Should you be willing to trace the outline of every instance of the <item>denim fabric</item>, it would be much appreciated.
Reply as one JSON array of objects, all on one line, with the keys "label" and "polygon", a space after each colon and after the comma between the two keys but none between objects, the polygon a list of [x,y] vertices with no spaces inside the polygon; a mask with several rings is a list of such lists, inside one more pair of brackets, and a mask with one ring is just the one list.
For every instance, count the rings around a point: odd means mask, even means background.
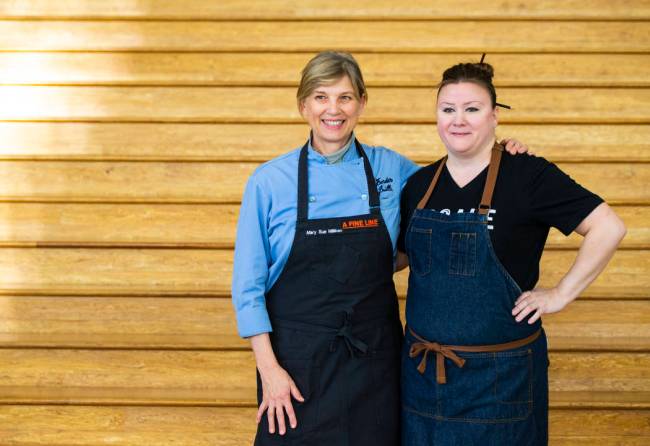
[{"label": "denim fabric", "polygon": [[[412,343],[416,341],[407,330],[402,356],[402,446],[459,445],[523,445],[538,446],[548,444],[548,364],[546,338],[543,332],[537,340],[526,346],[502,352],[484,353],[456,353],[467,362],[461,369],[445,358],[446,384],[437,384],[435,354],[430,353],[425,373],[420,375],[417,367],[423,357],[410,358],[408,353]],[[494,254],[484,216],[471,213],[446,215],[432,210],[415,210],[405,240],[411,267],[406,309],[407,326],[426,340],[448,345],[479,345],[504,343],[528,337],[541,327],[541,322],[530,325],[525,322],[517,323],[510,313],[521,291]]]}]

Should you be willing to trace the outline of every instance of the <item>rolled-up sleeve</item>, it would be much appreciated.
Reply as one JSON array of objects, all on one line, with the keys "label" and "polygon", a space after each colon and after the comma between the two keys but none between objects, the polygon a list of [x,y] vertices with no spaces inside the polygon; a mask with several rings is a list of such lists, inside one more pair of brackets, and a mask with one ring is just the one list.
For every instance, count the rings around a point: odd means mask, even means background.
[{"label": "rolled-up sleeve", "polygon": [[271,325],[265,302],[266,285],[269,274],[269,267],[271,259],[268,235],[268,217],[271,205],[271,198],[259,182],[256,172],[250,178],[246,186],[241,205],[236,237],[232,286],[232,298],[236,316],[239,335],[243,337],[248,337],[259,334],[272,331]]}]

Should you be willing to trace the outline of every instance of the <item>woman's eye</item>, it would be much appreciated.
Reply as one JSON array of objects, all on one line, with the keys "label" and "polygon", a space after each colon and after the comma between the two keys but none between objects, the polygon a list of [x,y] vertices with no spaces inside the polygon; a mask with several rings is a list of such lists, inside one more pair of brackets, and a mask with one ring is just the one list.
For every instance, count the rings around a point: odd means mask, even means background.
[{"label": "woman's eye", "polygon": [[322,101],[326,99],[327,98],[323,95],[319,95],[315,96],[315,99],[319,101]]},{"label": "woman's eye", "polygon": [[346,102],[348,102],[352,100],[352,97],[348,96],[342,96],[341,99],[341,101]]},{"label": "woman's eye", "polygon": [[479,109],[475,107],[469,107],[465,110],[468,112],[475,112],[479,111]]},{"label": "woman's eye", "polygon": [[450,107],[446,107],[442,109],[443,113],[451,113],[455,110],[454,109]]}]

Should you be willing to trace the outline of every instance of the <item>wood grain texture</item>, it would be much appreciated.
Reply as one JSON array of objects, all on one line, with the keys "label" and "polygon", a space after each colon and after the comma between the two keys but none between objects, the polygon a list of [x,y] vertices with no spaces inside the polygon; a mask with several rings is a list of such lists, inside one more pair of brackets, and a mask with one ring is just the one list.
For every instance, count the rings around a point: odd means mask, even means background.
[{"label": "wood grain texture", "polygon": [[615,52],[648,53],[650,36],[647,24],[643,22],[571,21],[567,22],[547,21],[366,21],[354,23],[354,33],[336,21],[302,22],[273,21],[215,22],[182,22],[108,21],[104,22],[84,21],[0,21],[0,48],[16,51],[226,51],[232,52],[267,51],[287,51],[314,52],[329,49],[343,49],[354,52],[468,52],[569,53]]},{"label": "wood grain texture", "polygon": [[[164,405],[251,406],[255,404],[255,368],[252,353],[247,351],[229,352],[114,350],[116,351],[47,349],[2,349],[0,353],[0,361],[3,365],[3,379],[0,385],[0,403],[5,404],[91,404]],[[609,407],[650,408],[650,353],[563,353],[550,353],[549,381],[552,407]]]},{"label": "wood grain texture", "polygon": [[[230,248],[234,246],[239,205],[215,205],[197,204],[185,205],[163,204],[59,203],[40,203],[0,202],[0,246],[9,247],[46,246],[79,247],[92,246],[115,247],[181,247]],[[650,249],[650,228],[646,225],[650,218],[650,206],[613,206],[614,210],[624,221],[627,227],[627,234],[620,246],[626,249]],[[578,247],[583,239],[577,233],[567,237],[552,228],[546,249],[562,249]]]},{"label": "wood grain texture", "polygon": [[[29,53],[0,53],[0,84],[59,85],[155,85],[178,86],[186,85],[207,86],[288,86],[297,87],[302,69],[312,54],[275,53],[78,53],[33,52]],[[495,84],[497,88],[504,87],[645,87],[650,85],[647,73],[650,62],[650,56],[638,54],[490,54],[488,60],[496,69]],[[477,61],[480,55],[456,54],[392,54],[356,53],[355,57],[362,68],[365,82],[369,86],[391,86],[436,87],[445,69],[461,61]]]},{"label": "wood grain texture", "polygon": [[[0,159],[71,160],[219,161],[245,161],[262,162],[285,153],[301,145],[307,137],[309,129],[305,124],[268,124],[96,123],[0,122]],[[611,161],[650,162],[650,125],[528,124],[505,124],[498,127],[498,137],[514,137],[526,143],[534,153],[556,162],[600,162]],[[429,163],[444,155],[445,149],[433,124],[369,124],[357,126],[355,132],[362,143],[391,148],[418,162]]]},{"label": "wood grain texture", "polygon": [[[230,291],[232,268],[232,250],[173,249],[41,248],[2,248],[0,259],[0,294],[109,295],[210,295],[228,296]],[[584,297],[641,299],[650,297],[650,250],[623,250],[618,252],[598,279],[583,293]],[[542,256],[540,286],[554,286],[570,267],[576,255],[576,251],[546,251]],[[401,295],[405,295],[408,274],[406,270],[395,275],[396,288]]]},{"label": "wood grain texture", "polygon": [[[257,163],[136,162],[20,161],[0,161],[0,200],[11,201],[117,202],[208,203],[236,203],[240,202],[247,179],[258,165]],[[558,164],[560,168],[589,190],[595,191],[611,204],[650,204],[650,163],[630,164],[626,163],[598,164]]]},{"label": "wood grain texture", "polygon": [[[191,407],[84,406],[69,406],[61,405],[43,406],[1,405],[0,410],[0,442],[6,446],[44,445],[53,446],[97,446],[109,443],[118,446],[238,446],[251,443],[255,430],[255,408]],[[603,410],[591,411],[554,409],[550,413],[550,446],[594,444],[607,446],[622,445],[644,445],[650,437],[648,422],[650,412],[645,410]]]},{"label": "wood grain texture", "polygon": [[[149,298],[85,296],[79,297],[0,296],[0,347],[22,347],[166,349],[249,349],[249,341],[238,338],[233,307],[230,299],[181,297],[177,298]],[[584,301],[578,300],[561,312],[543,317],[551,351],[650,351],[650,301],[615,301],[617,300]],[[400,300],[403,321],[404,300]]]},{"label": "wood grain texture", "polygon": [[314,0],[304,0],[298,3],[287,0],[221,0],[217,2],[207,2],[200,0],[186,0],[181,3],[162,0],[140,0],[136,2],[121,0],[82,0],[66,1],[65,5],[44,0],[32,0],[25,2],[2,0],[0,4],[0,17],[7,18],[111,19],[220,20],[244,20],[262,19],[266,20],[309,19],[316,20],[333,19],[342,21],[363,19],[422,20],[460,19],[464,20],[477,19],[523,19],[596,20],[647,19],[650,15],[650,6],[646,0],[629,0],[618,4],[605,0],[574,1],[546,0],[531,3],[522,3],[505,0],[500,0],[486,3],[479,0],[465,0],[461,10],[454,1],[423,0],[398,6],[389,0],[359,0],[353,3],[342,0],[333,0],[325,3]]},{"label": "wood grain texture", "polygon": [[[294,88],[285,87],[62,87],[44,86],[0,86],[0,120],[12,121],[87,121],[132,122],[293,123],[303,122],[296,107]],[[500,88],[498,99],[514,108],[500,113],[500,123],[578,123],[629,124],[650,122],[650,89],[632,88],[591,89],[586,88]],[[360,121],[367,123],[434,123],[436,114],[433,88],[375,88],[369,90],[370,101]]]}]

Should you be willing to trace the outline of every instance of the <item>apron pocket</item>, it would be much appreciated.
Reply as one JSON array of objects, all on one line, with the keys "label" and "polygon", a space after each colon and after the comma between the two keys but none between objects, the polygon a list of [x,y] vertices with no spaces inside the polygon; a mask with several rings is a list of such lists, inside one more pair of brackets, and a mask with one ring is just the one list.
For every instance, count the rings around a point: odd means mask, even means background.
[{"label": "apron pocket", "polygon": [[354,272],[359,262],[360,252],[344,244],[340,248],[334,260],[327,268],[328,276],[334,280],[342,284],[345,284]]},{"label": "apron pocket", "polygon": [[466,361],[463,368],[459,368],[446,359],[447,384],[438,385],[440,418],[459,421],[493,423],[523,420],[531,414],[533,406],[532,391],[532,351],[528,349],[493,353],[459,353]]},{"label": "apron pocket", "polygon": [[429,274],[431,269],[431,247],[432,229],[421,229],[413,226],[412,225],[407,234],[407,249],[409,260],[409,264],[410,270],[419,275],[422,276]]},{"label": "apron pocket", "polygon": [[[278,359],[280,365],[284,368],[294,381],[305,400],[303,404],[291,397],[292,406],[295,412],[298,424],[296,429],[290,429],[288,418],[285,413],[285,420],[287,428],[285,437],[289,438],[293,438],[314,430],[318,427],[318,422],[319,400],[318,396],[319,392],[320,368],[316,366],[312,360],[286,360]],[[268,420],[265,414],[261,419],[259,432],[268,434]],[[258,372],[258,402],[261,402],[262,394],[262,388]],[[281,437],[278,433],[271,435],[281,439]],[[277,431],[277,418],[276,421],[276,433]]]}]

